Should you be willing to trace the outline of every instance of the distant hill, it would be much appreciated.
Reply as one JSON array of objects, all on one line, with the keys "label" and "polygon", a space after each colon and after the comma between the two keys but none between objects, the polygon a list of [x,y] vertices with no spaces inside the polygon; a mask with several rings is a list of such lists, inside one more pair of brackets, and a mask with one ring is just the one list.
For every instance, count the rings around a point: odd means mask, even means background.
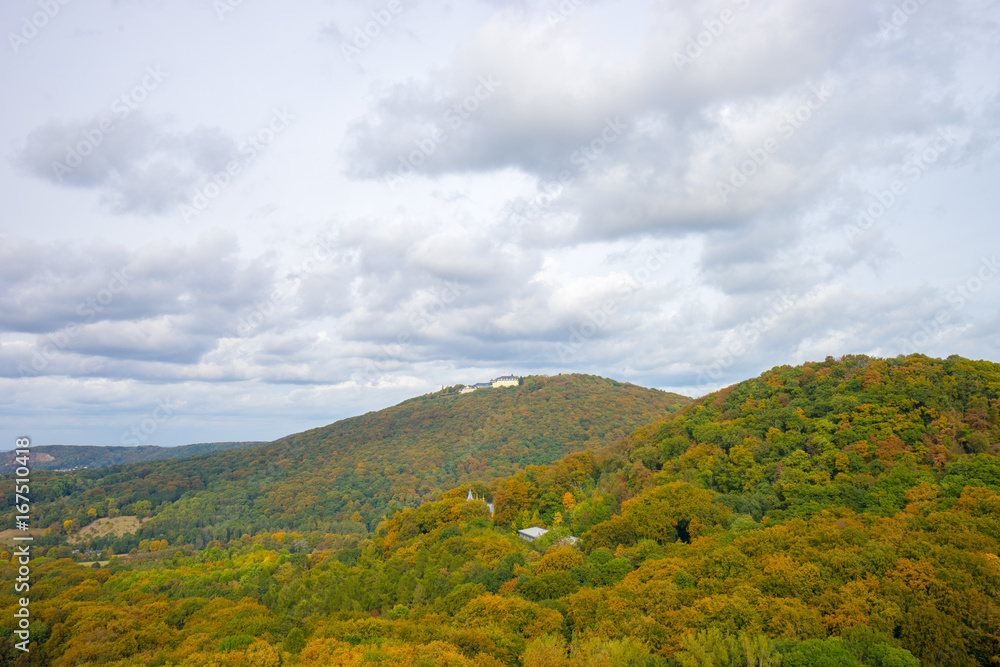
[{"label": "distant hill", "polygon": [[[69,470],[85,468],[97,468],[115,465],[165,459],[172,459],[233,449],[239,449],[266,444],[267,440],[192,444],[174,447],[146,446],[131,447],[119,446],[45,445],[32,447],[30,456],[31,470]],[[16,453],[12,450],[0,453],[0,474],[12,473],[18,465],[15,461]]]},{"label": "distant hill", "polygon": [[76,471],[34,481],[35,515],[41,527],[61,526],[66,520],[77,519],[80,526],[113,513],[154,515],[142,528],[140,537],[176,539],[180,537],[194,544],[267,530],[287,529],[361,533],[377,524],[381,517],[435,498],[444,490],[473,482],[484,483],[516,473],[526,466],[548,464],[572,452],[597,449],[626,436],[641,425],[663,418],[693,400],[680,395],[589,375],[570,374],[550,377],[530,376],[517,387],[491,388],[460,395],[456,387],[414,398],[392,407],[296,434],[263,446],[184,458]]}]

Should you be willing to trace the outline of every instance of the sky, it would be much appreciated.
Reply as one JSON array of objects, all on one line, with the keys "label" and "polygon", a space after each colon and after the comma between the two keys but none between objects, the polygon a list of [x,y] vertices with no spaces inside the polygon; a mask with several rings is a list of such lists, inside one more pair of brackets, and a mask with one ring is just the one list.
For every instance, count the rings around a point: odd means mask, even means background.
[{"label": "sky", "polygon": [[849,354],[959,356],[1000,361],[1000,170],[998,96],[1000,73],[1000,3],[994,0],[675,0],[373,1],[155,0],[6,0],[0,7],[0,52],[0,450],[26,435],[36,444],[166,445],[235,440],[271,440],[459,383],[472,384],[503,374],[589,373],[697,397],[781,365]]}]

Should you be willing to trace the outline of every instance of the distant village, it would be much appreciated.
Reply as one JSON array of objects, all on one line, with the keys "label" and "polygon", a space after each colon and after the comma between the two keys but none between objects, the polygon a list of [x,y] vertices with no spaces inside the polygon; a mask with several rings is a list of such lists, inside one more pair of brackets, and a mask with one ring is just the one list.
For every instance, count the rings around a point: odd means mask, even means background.
[{"label": "distant village", "polygon": [[478,383],[464,386],[460,391],[461,394],[470,393],[478,389],[489,388],[496,388],[514,386],[519,386],[521,377],[511,375],[504,375],[487,382]]}]

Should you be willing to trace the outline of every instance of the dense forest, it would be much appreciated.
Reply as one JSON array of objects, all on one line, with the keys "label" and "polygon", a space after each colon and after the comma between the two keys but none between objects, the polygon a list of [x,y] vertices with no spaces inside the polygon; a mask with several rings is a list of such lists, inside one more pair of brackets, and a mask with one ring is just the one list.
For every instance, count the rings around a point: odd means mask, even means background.
[{"label": "dense forest", "polygon": [[[197,549],[214,540],[228,541],[233,536],[281,531],[353,533],[375,528],[381,519],[402,508],[416,506],[461,483],[488,482],[512,474],[530,464],[547,464],[573,451],[596,449],[678,409],[692,399],[669,393],[587,375],[562,375],[551,377],[526,377],[520,386],[458,394],[455,387],[408,400],[398,405],[288,437],[263,446],[192,457],[61,473],[33,473],[34,526],[46,529],[45,544],[58,545],[95,519],[133,514],[148,519],[134,538],[91,539],[88,548],[126,552],[145,539],[193,544]],[[13,495],[0,498],[2,525],[14,525]]]},{"label": "dense forest", "polygon": [[[892,359],[852,356],[772,370],[655,418],[623,438],[611,433],[601,447],[585,446],[550,462],[528,463],[495,480],[463,483],[352,531],[254,530],[198,545],[184,539],[145,539],[130,555],[114,557],[106,567],[81,567],[54,544],[33,565],[33,657],[52,665],[480,665],[837,666],[1000,665],[1000,522],[1000,364],[952,357],[943,360],[914,355]],[[12,614],[14,566],[6,564],[0,606]],[[305,456],[315,432],[288,443],[289,456]],[[549,529],[542,538],[525,542],[515,531],[530,525]],[[258,509],[273,516],[288,511],[282,500]],[[0,637],[0,656],[14,656],[10,637]],[[448,396],[415,399],[418,406]]]},{"label": "dense forest", "polygon": [[[203,443],[170,447],[143,445],[133,447],[119,446],[45,445],[32,447],[30,457],[30,470],[68,470],[80,468],[95,468],[155,460],[179,458],[227,450],[251,447],[266,444],[264,441],[238,442]],[[0,473],[11,473],[18,467],[15,451],[0,452]]]}]

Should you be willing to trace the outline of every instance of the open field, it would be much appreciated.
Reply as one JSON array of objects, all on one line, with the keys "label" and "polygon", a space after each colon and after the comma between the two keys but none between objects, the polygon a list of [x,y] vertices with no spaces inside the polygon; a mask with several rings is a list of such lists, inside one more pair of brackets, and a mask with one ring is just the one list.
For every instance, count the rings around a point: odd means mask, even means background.
[{"label": "open field", "polygon": [[82,528],[77,534],[70,536],[68,541],[72,544],[80,543],[90,538],[112,535],[119,537],[128,533],[134,533],[141,525],[141,521],[135,516],[121,516],[113,518],[100,518]]},{"label": "open field", "polygon": [[44,529],[29,529],[28,531],[24,531],[15,529],[7,529],[9,530],[0,531],[0,543],[7,547],[12,547],[19,542],[15,542],[14,537],[18,537],[28,535],[38,538],[44,535]]}]

